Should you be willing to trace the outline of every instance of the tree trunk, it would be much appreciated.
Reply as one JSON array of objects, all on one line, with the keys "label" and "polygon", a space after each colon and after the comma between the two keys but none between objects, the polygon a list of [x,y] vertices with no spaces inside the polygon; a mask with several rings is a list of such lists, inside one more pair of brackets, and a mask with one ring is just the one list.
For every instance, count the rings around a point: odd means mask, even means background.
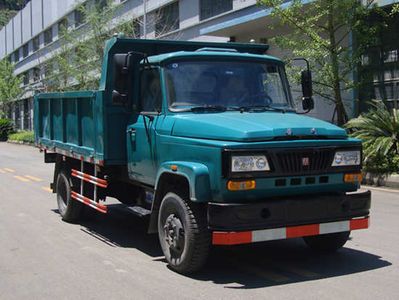
[{"label": "tree trunk", "polygon": [[337,116],[337,124],[340,126],[344,125],[347,121],[347,116],[345,108],[343,103],[340,85],[339,67],[339,63],[338,58],[337,49],[339,45],[336,44],[335,32],[334,21],[334,9],[332,5],[330,5],[329,8],[328,21],[328,25],[330,45],[330,57],[332,68],[332,73],[333,89],[336,108]]}]

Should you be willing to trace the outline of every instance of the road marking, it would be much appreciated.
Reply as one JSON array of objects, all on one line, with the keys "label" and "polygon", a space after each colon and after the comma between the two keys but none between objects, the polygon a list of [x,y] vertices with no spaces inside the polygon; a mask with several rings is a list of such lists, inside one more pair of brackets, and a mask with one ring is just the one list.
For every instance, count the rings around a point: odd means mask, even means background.
[{"label": "road marking", "polygon": [[53,189],[51,189],[48,187],[41,187],[41,189],[50,193],[54,192],[51,190]]},{"label": "road marking", "polygon": [[43,180],[37,177],[29,175],[27,175],[23,176],[31,180],[38,182],[43,181]]},{"label": "road marking", "polygon": [[4,168],[4,170],[8,172],[13,173],[16,171],[10,168]]},{"label": "road marking", "polygon": [[21,176],[14,176],[15,179],[16,177],[16,179],[21,181],[24,182],[30,182],[30,180]]}]

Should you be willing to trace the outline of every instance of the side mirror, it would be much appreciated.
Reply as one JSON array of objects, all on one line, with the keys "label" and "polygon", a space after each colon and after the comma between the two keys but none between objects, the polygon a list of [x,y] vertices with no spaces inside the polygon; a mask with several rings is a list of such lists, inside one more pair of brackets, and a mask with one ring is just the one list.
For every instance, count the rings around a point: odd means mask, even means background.
[{"label": "side mirror", "polygon": [[113,85],[112,100],[112,104],[119,105],[123,105],[127,103],[128,99],[128,87],[129,83],[130,63],[130,53],[123,53],[121,54],[115,54],[113,58]]},{"label": "side mirror", "polygon": [[308,111],[314,109],[313,91],[312,86],[312,76],[311,71],[308,69],[301,72],[301,81],[303,97],[302,98],[302,104],[303,110]]}]

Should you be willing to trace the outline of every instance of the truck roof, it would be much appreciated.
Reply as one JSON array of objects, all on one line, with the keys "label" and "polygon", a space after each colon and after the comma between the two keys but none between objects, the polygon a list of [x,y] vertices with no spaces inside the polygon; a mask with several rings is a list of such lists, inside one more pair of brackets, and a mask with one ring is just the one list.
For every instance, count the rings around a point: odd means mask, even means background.
[{"label": "truck roof", "polygon": [[179,51],[170,53],[166,53],[152,56],[148,57],[148,61],[153,64],[163,63],[169,60],[177,59],[182,58],[191,58],[189,57],[195,58],[207,56],[212,57],[222,57],[239,59],[250,60],[257,60],[272,61],[278,63],[283,63],[281,60],[273,56],[247,53],[232,51],[228,49],[208,48],[203,50],[198,51]]}]

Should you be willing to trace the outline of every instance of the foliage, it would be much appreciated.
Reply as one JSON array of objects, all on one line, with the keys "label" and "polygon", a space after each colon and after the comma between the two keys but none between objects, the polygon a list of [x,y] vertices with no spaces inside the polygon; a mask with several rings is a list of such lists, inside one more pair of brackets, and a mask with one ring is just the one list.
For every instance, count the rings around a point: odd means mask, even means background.
[{"label": "foliage", "polygon": [[33,131],[22,131],[12,134],[10,134],[8,140],[11,141],[21,142],[28,143],[34,143],[34,135]]},{"label": "foliage", "polygon": [[[111,27],[117,6],[110,0],[105,1],[99,1],[94,4],[81,4],[77,9],[82,14],[85,24],[74,30],[67,25],[61,28],[61,47],[57,55],[52,59],[44,64],[46,76],[43,81],[46,91],[83,90],[88,90],[97,89],[102,63],[105,41],[113,36],[114,32]],[[117,24],[112,24],[112,26],[127,33],[135,32],[135,25],[133,21],[128,22],[124,20],[119,20]]]},{"label": "foliage", "polygon": [[[386,20],[394,14],[388,13],[375,5],[375,0],[360,1],[356,0],[316,0],[304,5],[302,0],[294,0],[287,4],[282,0],[258,0],[258,3],[270,8],[272,12],[272,16],[276,18],[281,28],[288,28],[290,33],[286,35],[277,36],[272,39],[281,49],[290,49],[295,57],[303,57],[309,60],[314,71],[314,92],[335,106],[338,124],[343,125],[348,119],[343,99],[344,93],[355,87],[351,74],[357,67],[361,60],[362,55],[366,49],[377,42],[378,32],[386,26]],[[378,16],[379,22],[370,22],[372,16]],[[352,44],[354,39],[357,45]]]},{"label": "foliage", "polygon": [[0,60],[0,111],[4,103],[8,102],[13,100],[20,95],[22,91],[20,87],[22,82],[22,77],[14,75],[14,65],[10,63],[7,59]]},{"label": "foliage", "polygon": [[8,135],[13,132],[13,124],[11,120],[7,119],[0,119],[0,141],[4,141],[7,140]]},{"label": "foliage", "polygon": [[374,173],[390,173],[399,171],[399,110],[395,109],[389,110],[384,102],[376,101],[371,103],[371,110],[357,118],[350,120],[345,127],[352,131],[352,136],[361,139],[363,142],[363,151],[365,167],[366,171]]},{"label": "foliage", "polygon": [[24,4],[27,1],[23,0],[0,0],[0,29],[7,24],[12,17],[16,14],[18,10],[22,9]]},{"label": "foliage", "polygon": [[6,9],[2,9],[4,10],[0,10],[0,29],[2,29],[16,13],[17,12],[12,10]]}]

